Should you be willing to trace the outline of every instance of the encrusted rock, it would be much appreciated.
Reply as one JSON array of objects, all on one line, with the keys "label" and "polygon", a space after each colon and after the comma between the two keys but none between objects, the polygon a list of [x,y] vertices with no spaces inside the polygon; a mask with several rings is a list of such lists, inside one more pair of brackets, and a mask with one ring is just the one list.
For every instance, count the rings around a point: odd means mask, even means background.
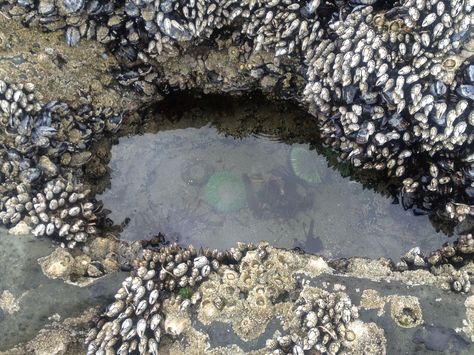
[{"label": "encrusted rock", "polygon": [[38,259],[38,263],[39,263],[44,274],[49,277],[53,279],[59,278],[62,279],[68,279],[73,269],[74,263],[74,257],[66,250],[61,248],[57,248],[54,252],[45,257]]}]

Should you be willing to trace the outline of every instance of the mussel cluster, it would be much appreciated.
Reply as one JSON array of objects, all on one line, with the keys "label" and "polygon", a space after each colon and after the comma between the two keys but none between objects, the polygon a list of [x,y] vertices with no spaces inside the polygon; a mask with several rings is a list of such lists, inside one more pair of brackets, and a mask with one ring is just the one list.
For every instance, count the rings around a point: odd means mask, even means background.
[{"label": "mussel cluster", "polygon": [[95,109],[87,105],[74,110],[63,102],[53,101],[43,104],[36,100],[32,83],[18,84],[10,83],[0,80],[0,127],[3,132],[0,136],[0,154],[1,158],[0,177],[0,222],[9,228],[20,225],[26,232],[31,232],[37,236],[59,237],[64,246],[74,247],[77,242],[84,242],[88,235],[96,233],[96,224],[101,215],[101,204],[90,198],[89,192],[81,182],[82,167],[92,155],[88,150],[93,140],[98,138],[105,132],[115,132],[119,127],[122,117],[107,109]]},{"label": "mussel cluster", "polygon": [[402,180],[402,193],[408,206],[413,205],[413,195],[423,196],[418,206],[431,211],[434,202],[443,201],[447,216],[461,220],[473,214],[474,152],[474,109],[474,66],[472,62],[472,24],[473,1],[406,0],[395,3],[393,8],[381,12],[370,6],[352,11],[330,23],[330,31],[337,37],[325,39],[306,52],[308,81],[303,98],[315,110],[322,113],[320,117],[323,133],[330,145],[341,152],[341,157],[365,169],[382,170]]},{"label": "mussel cluster", "polygon": [[342,349],[344,341],[352,341],[356,338],[354,332],[348,328],[350,323],[359,317],[358,309],[352,303],[349,297],[345,293],[323,291],[322,295],[316,296],[300,296],[296,301],[293,308],[293,315],[296,321],[297,325],[291,334],[277,336],[267,341],[266,345],[272,355],[295,354],[303,354],[307,351],[311,350],[323,354],[337,354]]},{"label": "mussel cluster", "polygon": [[[325,143],[340,153],[340,158],[364,169],[375,169],[399,179],[405,203],[430,210],[441,204],[447,216],[461,221],[474,212],[474,127],[473,0],[403,0],[392,2],[380,0],[84,0],[5,0],[0,3],[1,15],[18,19],[26,26],[37,26],[45,31],[64,31],[66,42],[72,46],[80,45],[81,39],[97,40],[129,66],[137,65],[137,72],[127,70],[118,77],[119,81],[144,92],[143,76],[149,85],[161,86],[160,78],[153,71],[154,60],[168,56],[176,56],[202,43],[210,47],[217,36],[230,36],[245,58],[258,51],[273,52],[275,67],[289,57],[296,59],[286,70],[302,73],[306,80],[304,91],[298,99],[318,118]],[[65,246],[72,247],[96,233],[96,225],[102,214],[100,203],[92,200],[82,180],[82,167],[90,157],[89,146],[107,132],[115,133],[123,117],[109,109],[99,109],[86,105],[75,109],[63,102],[53,101],[43,104],[36,100],[34,85],[0,81],[0,222],[8,227],[23,226],[35,234],[59,237]],[[160,339],[165,332],[162,302],[174,292],[199,284],[223,263],[233,267],[252,246],[242,246],[226,252],[206,251],[200,256],[195,249],[169,245],[156,250],[145,249],[139,265],[124,282],[110,305],[87,337],[88,353],[158,353]],[[357,316],[357,310],[345,295],[325,293],[318,298],[297,300],[293,312],[304,334],[278,336],[267,344],[275,354],[291,352],[296,355],[310,349],[323,353],[338,353],[344,340],[350,340],[355,334],[345,326]],[[448,244],[426,257],[414,249],[405,257],[399,269],[463,261],[474,253],[472,236],[461,236],[454,245]],[[469,278],[461,272],[453,278],[453,290],[469,291]],[[259,77],[263,68],[248,70],[251,76]],[[184,311],[192,302],[185,298],[179,307]]]},{"label": "mussel cluster", "polygon": [[[381,0],[267,0],[197,0],[181,1],[165,0],[62,0],[8,0],[0,7],[6,15],[20,19],[27,26],[37,25],[47,31],[64,30],[67,44],[78,45],[81,38],[98,40],[124,61],[137,63],[137,70],[120,74],[120,82],[143,91],[150,85],[161,86],[160,78],[152,73],[154,59],[182,53],[191,45],[196,46],[205,41],[207,46],[222,33],[233,32],[232,38],[245,58],[261,50],[273,52],[276,66],[285,58],[297,58],[292,67],[285,63],[285,70],[303,73],[306,79],[306,88],[299,99],[319,118],[323,137],[328,145],[339,152],[341,158],[365,169],[379,170],[399,180],[406,207],[416,206],[425,210],[441,209],[446,216],[460,221],[473,214],[474,182],[473,128],[474,122],[474,67],[472,63],[473,37],[473,0],[403,0],[392,3]],[[249,75],[259,77],[258,69],[253,68]]]},{"label": "mussel cluster", "polygon": [[191,297],[182,297],[181,293],[186,296],[186,290],[190,290],[208,278],[211,272],[217,270],[224,263],[233,268],[247,251],[255,249],[255,245],[239,244],[239,248],[233,248],[228,251],[206,250],[199,254],[193,246],[183,248],[174,243],[153,250],[145,248],[136,269],[125,280],[115,295],[115,301],[108,306],[95,327],[89,333],[86,340],[88,348],[88,354],[103,354],[107,353],[128,354],[137,351],[141,354],[158,354],[160,340],[166,333],[164,326],[166,317],[162,312],[162,302],[177,293],[180,302],[179,311],[184,311],[197,301]]},{"label": "mussel cluster", "polygon": [[422,253],[419,247],[414,247],[402,256],[400,261],[396,265],[397,271],[405,271],[411,269],[429,268],[433,274],[447,273],[450,274],[451,284],[452,291],[469,293],[471,286],[469,274],[462,268],[472,262],[474,255],[474,239],[472,234],[465,234],[459,236],[454,243],[445,243],[438,249],[431,252],[427,255]]},{"label": "mussel cluster", "polygon": [[470,277],[468,271],[463,267],[468,265],[473,260],[474,254],[474,239],[472,234],[464,234],[459,236],[454,243],[445,243],[438,249],[433,251],[428,254],[424,254],[418,246],[411,249],[402,256],[400,261],[396,265],[396,271],[402,271],[417,269],[429,269],[434,275],[443,274],[449,275],[451,288],[453,291],[466,293],[470,291],[471,287]]},{"label": "mussel cluster", "polygon": [[[67,43],[73,46],[78,45],[81,38],[94,39],[105,44],[111,44],[111,50],[121,57],[132,61],[139,59],[144,61],[162,54],[170,54],[180,48],[182,43],[191,41],[195,44],[214,35],[217,30],[238,24],[241,30],[242,40],[248,42],[248,50],[276,49],[276,56],[298,53],[308,48],[326,33],[325,28],[331,12],[337,12],[337,6],[329,1],[312,0],[308,1],[276,0],[269,1],[251,0],[238,1],[232,0],[195,0],[187,1],[165,0],[125,0],[120,1],[98,0],[66,0],[60,1],[48,0],[32,1],[6,0],[5,12],[12,17],[19,17],[26,26],[39,26],[46,31],[64,30]],[[324,9],[318,13],[318,8]]]},{"label": "mussel cluster", "polygon": [[474,240],[472,234],[463,234],[465,235],[460,235],[454,243],[444,243],[441,248],[431,252],[429,255],[424,255],[421,251],[419,247],[415,247],[409,250],[401,259],[402,259],[397,265],[397,270],[404,271],[410,269],[437,266],[444,264],[448,264],[461,266],[471,261],[474,255]]}]

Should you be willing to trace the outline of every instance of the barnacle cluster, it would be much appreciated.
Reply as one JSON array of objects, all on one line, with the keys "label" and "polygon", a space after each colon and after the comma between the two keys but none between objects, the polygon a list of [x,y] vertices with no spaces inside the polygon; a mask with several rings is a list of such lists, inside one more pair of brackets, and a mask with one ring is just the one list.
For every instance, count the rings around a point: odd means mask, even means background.
[{"label": "barnacle cluster", "polygon": [[309,288],[302,291],[298,299],[296,300],[292,309],[292,320],[290,323],[290,330],[289,334],[285,335],[280,334],[267,341],[267,347],[271,354],[277,355],[290,353],[297,354],[304,354],[305,351],[314,350],[320,353],[335,354],[339,353],[343,346],[343,342],[351,342],[355,340],[356,334],[349,327],[350,323],[359,317],[358,308],[353,305],[349,297],[344,292],[331,292]]},{"label": "barnacle cluster", "polygon": [[[145,249],[137,267],[128,278],[123,281],[122,286],[115,295],[115,301],[108,306],[95,328],[91,329],[87,337],[88,354],[105,353],[114,351],[118,354],[125,354],[135,352],[157,354],[161,337],[170,332],[165,328],[166,316],[162,311],[162,305],[165,300],[172,297],[181,302],[179,307],[180,311],[184,311],[200,299],[193,296],[183,299],[183,295],[188,295],[190,290],[208,278],[212,270],[217,271],[222,263],[235,264],[247,250],[255,248],[251,245],[240,245],[239,249],[233,249],[225,252],[206,250],[199,256],[194,246],[183,248],[175,244],[163,246],[156,250]],[[179,295],[175,298],[174,291]]]},{"label": "barnacle cluster", "polygon": [[[345,2],[325,0],[246,0],[242,1],[222,0],[159,1],[143,0],[110,1],[104,0],[24,1],[8,0],[0,7],[6,15],[20,19],[25,25],[41,27],[45,31],[64,30],[67,43],[74,46],[79,44],[81,38],[94,39],[107,45],[112,52],[135,69],[118,75],[120,82],[146,93],[150,86],[160,89],[163,80],[153,71],[153,65],[170,56],[176,56],[201,43],[211,44],[218,37],[230,32],[237,51],[244,59],[259,51],[272,52],[276,69],[288,58],[296,59],[274,73],[299,72],[304,74],[307,83],[298,98],[319,120],[323,137],[328,145],[340,153],[340,158],[362,168],[379,170],[399,179],[406,205],[431,210],[440,207],[447,217],[461,220],[474,213],[472,200],[474,179],[473,134],[474,67],[472,63],[473,44],[472,31],[472,0],[403,0],[392,3],[380,0],[354,0]],[[259,79],[269,67],[247,68],[250,76]]]},{"label": "barnacle cluster", "polygon": [[[143,255],[137,262],[136,268],[123,282],[116,294],[114,302],[109,305],[89,333],[86,340],[89,354],[110,353],[124,354],[133,352],[157,354],[164,338],[176,339],[187,334],[185,321],[191,313],[196,312],[198,320],[205,325],[218,321],[231,323],[234,331],[244,341],[252,340],[264,334],[270,321],[276,317],[280,318],[284,334],[277,330],[270,336],[265,345],[264,353],[281,354],[301,354],[309,350],[332,354],[355,344],[356,332],[351,329],[354,321],[359,316],[357,308],[346,293],[339,290],[333,292],[305,285],[300,288],[296,286],[297,281],[293,272],[303,266],[300,261],[292,261],[291,252],[276,251],[266,243],[262,242],[257,245],[240,243],[227,251],[205,250],[199,253],[191,246],[184,248],[174,243],[143,250]],[[290,292],[297,292],[298,296],[295,302],[285,300]]]},{"label": "barnacle cluster", "polygon": [[[274,319],[276,311],[276,304],[279,298],[295,289],[296,281],[289,269],[293,262],[282,255],[281,260],[267,243],[262,242],[257,245],[256,249],[247,251],[238,264],[234,268],[224,264],[218,273],[214,273],[201,287],[201,301],[199,306],[197,319],[204,324],[208,325],[215,321],[230,323],[235,334],[245,341],[255,340],[264,334],[270,321]],[[233,248],[229,251],[234,254],[238,249]],[[285,266],[284,261],[288,261]]]},{"label": "barnacle cluster", "polygon": [[96,224],[101,216],[101,204],[91,199],[89,192],[81,182],[82,172],[81,168],[92,155],[88,150],[92,141],[107,131],[115,132],[121,122],[122,117],[107,109],[95,109],[88,105],[75,109],[62,102],[53,101],[43,104],[36,99],[34,85],[30,83],[16,84],[0,80],[0,126],[3,133],[0,137],[1,168],[0,173],[0,222],[9,228],[21,225],[25,232],[31,232],[37,236],[59,237],[64,246],[74,247],[77,242],[84,242],[88,235],[96,235]]}]

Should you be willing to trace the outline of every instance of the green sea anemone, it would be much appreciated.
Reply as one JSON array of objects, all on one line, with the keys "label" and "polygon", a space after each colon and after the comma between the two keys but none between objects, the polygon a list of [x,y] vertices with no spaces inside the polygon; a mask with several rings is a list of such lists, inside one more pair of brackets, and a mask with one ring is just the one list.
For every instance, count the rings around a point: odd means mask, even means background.
[{"label": "green sea anemone", "polygon": [[321,157],[315,152],[303,147],[298,146],[291,149],[290,158],[292,169],[295,175],[306,182],[312,184],[317,184],[321,183],[322,179],[320,174],[327,168],[325,159]]},{"label": "green sea anemone", "polygon": [[228,171],[219,171],[210,177],[203,191],[203,200],[214,208],[219,212],[224,212],[224,213],[236,211],[243,207],[246,203],[246,193],[245,186],[241,178]]}]

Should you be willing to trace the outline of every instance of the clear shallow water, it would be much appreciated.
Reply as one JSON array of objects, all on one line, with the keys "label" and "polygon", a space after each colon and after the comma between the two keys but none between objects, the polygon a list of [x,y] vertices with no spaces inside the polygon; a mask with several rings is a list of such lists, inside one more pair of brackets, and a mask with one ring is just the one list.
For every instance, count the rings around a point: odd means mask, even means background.
[{"label": "clear shallow water", "polygon": [[[110,218],[118,224],[130,219],[122,234],[123,239],[134,240],[149,238],[162,232],[169,240],[214,248],[230,248],[238,241],[255,241],[266,240],[279,247],[288,248],[299,247],[309,252],[316,252],[332,257],[364,256],[371,257],[387,256],[396,259],[406,250],[417,245],[426,250],[437,248],[447,237],[435,232],[427,216],[414,216],[411,211],[406,211],[392,199],[365,188],[361,184],[342,177],[340,173],[328,167],[324,157],[309,149],[307,144],[286,144],[270,138],[251,136],[240,139],[225,136],[209,125],[201,128],[181,128],[120,138],[119,144],[112,146],[111,173],[111,187],[98,197],[112,211]],[[316,166],[308,183],[294,174],[309,170],[308,166]],[[299,169],[293,169],[291,161],[293,149],[293,160],[299,160]],[[307,157],[302,160],[298,155]]]},{"label": "clear shallow water", "polygon": [[37,259],[51,253],[54,249],[50,239],[38,239],[31,235],[23,236],[15,236],[7,234],[6,230],[0,228],[0,352],[8,349],[19,343],[31,340],[41,328],[53,321],[49,318],[57,314],[62,319],[77,316],[88,307],[97,306],[103,306],[109,302],[117,287],[124,278],[123,273],[117,273],[104,277],[88,287],[81,288],[67,284],[60,280],[52,280],[43,275]]}]

